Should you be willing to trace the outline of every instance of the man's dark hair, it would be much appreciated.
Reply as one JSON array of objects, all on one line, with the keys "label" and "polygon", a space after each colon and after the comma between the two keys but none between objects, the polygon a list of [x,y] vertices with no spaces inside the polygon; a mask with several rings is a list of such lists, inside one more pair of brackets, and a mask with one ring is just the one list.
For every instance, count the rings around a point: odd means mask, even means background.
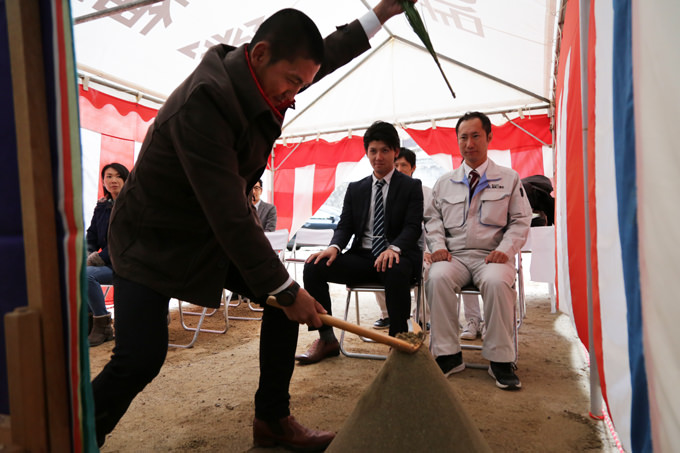
[{"label": "man's dark hair", "polygon": [[491,132],[491,123],[488,117],[482,112],[475,111],[473,112],[466,112],[458,121],[456,125],[456,135],[458,135],[459,126],[462,122],[476,118],[480,119],[483,128],[486,133],[487,138]]},{"label": "man's dark hair", "polygon": [[119,163],[113,162],[115,163],[110,163],[104,166],[101,171],[101,175],[104,195],[108,199],[112,199],[111,193],[106,189],[106,185],[104,183],[105,173],[107,169],[112,168],[119,173],[121,179],[125,182],[129,175],[129,170],[123,165]]},{"label": "man's dark hair", "polygon": [[263,184],[262,179],[259,179],[258,181],[261,187],[263,187]]},{"label": "man's dark hair", "polygon": [[292,62],[299,57],[312,60],[317,64],[322,64],[324,57],[324,43],[322,37],[313,21],[306,15],[300,11],[289,8],[278,11],[263,22],[256,32],[249,46],[251,50],[258,42],[267,41],[271,49],[271,58],[270,65],[281,60]]},{"label": "man's dark hair", "polygon": [[413,169],[416,165],[416,157],[415,153],[411,150],[407,148],[403,147],[401,147],[399,153],[397,157],[397,159],[404,158],[410,165]]},{"label": "man's dark hair", "polygon": [[400,146],[400,141],[398,133],[392,124],[381,121],[376,121],[367,129],[364,135],[363,140],[365,151],[368,151],[369,144],[373,141],[383,141],[390,149],[399,150]]}]

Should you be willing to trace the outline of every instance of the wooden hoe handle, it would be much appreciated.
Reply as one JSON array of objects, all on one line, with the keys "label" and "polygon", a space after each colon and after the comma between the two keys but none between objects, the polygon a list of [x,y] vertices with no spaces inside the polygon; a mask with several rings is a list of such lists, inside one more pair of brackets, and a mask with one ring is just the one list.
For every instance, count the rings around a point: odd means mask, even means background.
[{"label": "wooden hoe handle", "polygon": [[[413,344],[395,337],[389,336],[372,329],[368,329],[364,327],[339,319],[327,314],[318,314],[324,324],[344,330],[361,336],[369,338],[379,343],[387,345],[406,353],[414,353],[419,349],[421,344]],[[275,297],[271,296],[267,299],[267,304],[278,308],[282,308],[276,301]]]}]

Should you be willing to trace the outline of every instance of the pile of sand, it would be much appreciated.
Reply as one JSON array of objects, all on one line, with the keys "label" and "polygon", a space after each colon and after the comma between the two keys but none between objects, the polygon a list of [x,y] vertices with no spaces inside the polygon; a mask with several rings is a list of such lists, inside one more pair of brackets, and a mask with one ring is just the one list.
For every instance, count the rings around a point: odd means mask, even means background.
[{"label": "pile of sand", "polygon": [[426,451],[431,452],[455,451],[491,452],[489,446],[462,406],[450,385],[425,346],[413,355],[393,350],[373,382],[366,390],[334,440],[328,448],[327,452],[375,452],[379,451],[400,452]]}]

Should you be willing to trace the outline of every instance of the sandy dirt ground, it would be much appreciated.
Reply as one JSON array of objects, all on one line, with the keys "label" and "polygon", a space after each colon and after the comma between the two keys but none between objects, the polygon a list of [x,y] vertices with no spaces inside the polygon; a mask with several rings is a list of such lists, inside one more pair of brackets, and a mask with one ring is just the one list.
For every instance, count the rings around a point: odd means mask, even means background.
[{"label": "sandy dirt ground", "polygon": [[[498,390],[485,369],[468,369],[447,379],[465,410],[495,452],[612,452],[616,450],[605,424],[589,417],[588,370],[582,345],[576,338],[570,319],[565,314],[551,313],[546,284],[526,282],[527,315],[520,331],[518,371],[523,387],[520,391],[510,392]],[[231,452],[275,452],[283,449],[255,449],[252,443],[253,398],[258,380],[259,321],[230,320],[227,334],[201,333],[192,349],[171,348],[160,374],[134,401],[114,431],[108,437],[102,452],[164,451]],[[300,422],[311,427],[339,431],[361,396],[385,362],[341,356],[313,365],[296,367],[291,386],[291,411]],[[92,377],[105,365],[111,353],[113,341],[90,350]],[[361,295],[362,324],[370,325],[380,315],[371,293]],[[169,336],[173,343],[189,343],[193,334],[182,329],[177,311],[173,310]],[[351,335],[346,340],[348,348],[384,354],[388,352],[384,345],[363,343],[358,337]],[[345,301],[345,287],[333,285],[335,316],[343,316]],[[318,335],[302,326],[297,350],[302,353]],[[396,416],[417,417],[419,412],[428,410],[416,402]],[[257,315],[243,305],[228,310],[231,316]],[[477,351],[464,351],[465,362],[484,362]],[[205,322],[208,328],[218,326],[224,319],[220,312]],[[408,436],[408,432],[400,432],[394,436]]]}]

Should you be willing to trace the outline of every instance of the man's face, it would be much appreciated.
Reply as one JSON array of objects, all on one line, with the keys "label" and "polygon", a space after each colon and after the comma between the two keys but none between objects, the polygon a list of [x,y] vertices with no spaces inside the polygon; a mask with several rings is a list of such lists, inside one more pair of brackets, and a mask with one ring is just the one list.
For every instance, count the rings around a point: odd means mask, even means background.
[{"label": "man's face", "polygon": [[412,176],[415,170],[415,167],[412,167],[410,163],[404,158],[400,157],[401,158],[397,158],[394,165],[396,170],[400,172],[409,176]]},{"label": "man's face", "polygon": [[467,164],[473,169],[484,163],[487,158],[488,146],[492,138],[492,133],[489,134],[488,137],[482,126],[482,121],[478,118],[473,118],[462,122],[459,126],[457,138],[460,151],[462,156]]},{"label": "man's face", "polygon": [[299,57],[293,62],[283,59],[271,64],[271,57],[269,45],[265,40],[256,44],[251,55],[251,64],[258,80],[264,92],[277,108],[292,103],[297,93],[305,87],[311,84],[320,67],[313,60]]},{"label": "man's face", "polygon": [[258,182],[254,187],[253,185],[252,194],[252,200],[253,204],[255,204],[259,202],[262,192],[262,187]]},{"label": "man's face", "polygon": [[398,156],[398,149],[396,150],[389,147],[382,141],[376,140],[370,142],[366,152],[367,156],[377,178],[381,179],[389,173],[394,167],[395,158]]}]

